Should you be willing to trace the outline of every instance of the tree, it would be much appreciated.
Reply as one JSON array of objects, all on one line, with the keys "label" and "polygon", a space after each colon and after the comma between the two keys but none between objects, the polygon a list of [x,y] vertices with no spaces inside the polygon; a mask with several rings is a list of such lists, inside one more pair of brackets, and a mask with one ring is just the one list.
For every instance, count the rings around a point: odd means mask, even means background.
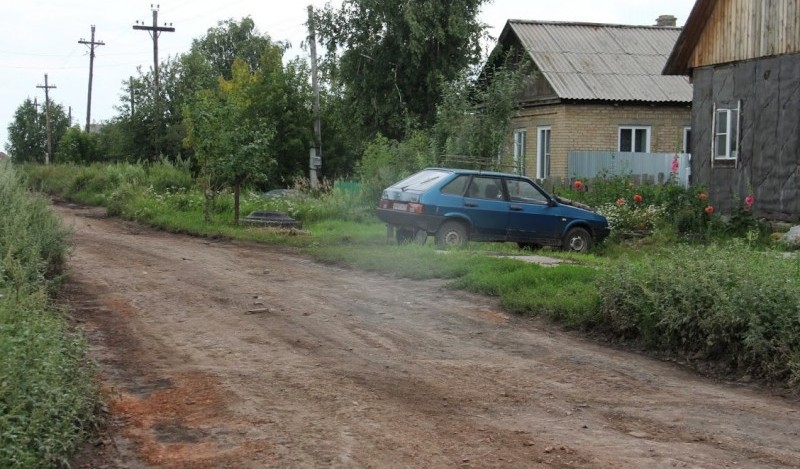
[{"label": "tree", "polygon": [[297,176],[301,176],[307,166],[310,143],[312,138],[311,92],[308,78],[309,74],[305,64],[297,60],[283,64],[283,49],[278,46],[270,46],[263,54],[258,68],[257,81],[253,85],[252,112],[273,125],[279,138],[274,139],[269,146],[269,156],[276,162],[269,170],[266,180],[270,186],[280,185],[285,187]]},{"label": "tree", "polygon": [[238,59],[244,62],[249,68],[251,72],[257,71],[261,64],[262,55],[269,49],[277,45],[282,51],[286,48],[281,44],[276,44],[271,41],[268,35],[262,35],[257,29],[253,20],[248,16],[237,22],[232,19],[218,22],[217,28],[210,28],[205,36],[192,42],[191,51],[205,58],[216,75],[228,80],[232,79],[232,70],[233,62]]},{"label": "tree", "polygon": [[[36,104],[28,98],[16,110],[13,121],[8,128],[8,142],[6,146],[6,151],[14,162],[20,163],[29,162],[44,163],[47,144],[47,135],[45,111],[38,109]],[[52,142],[55,146],[69,128],[69,120],[61,105],[50,103],[50,110]]]},{"label": "tree", "polygon": [[414,126],[428,127],[434,123],[436,108],[446,84],[457,78],[470,65],[480,61],[480,37],[485,27],[477,20],[480,6],[488,0],[455,0],[446,2],[423,0],[344,0],[341,8],[337,10],[329,5],[315,16],[314,21],[320,40],[327,46],[329,59],[327,65],[333,90],[341,95],[356,123],[365,129],[369,138],[379,132],[390,138],[400,139]]},{"label": "tree", "polygon": [[437,120],[431,131],[436,154],[445,159],[457,159],[460,166],[471,165],[485,169],[491,167],[498,170],[509,169],[499,156],[507,154],[509,126],[513,117],[519,109],[520,97],[524,88],[529,83],[534,72],[527,62],[512,63],[508,58],[501,57],[488,64],[476,80],[466,74],[450,83],[437,110]]},{"label": "tree", "polygon": [[259,73],[250,73],[246,63],[237,59],[233,64],[231,80],[221,80],[218,90],[200,90],[184,110],[185,124],[188,132],[186,142],[195,151],[206,198],[205,212],[206,222],[211,220],[210,207],[214,194],[226,185],[232,187],[234,194],[234,222],[238,224],[240,191],[243,184],[263,180],[274,159],[269,157],[271,144],[275,134],[273,125],[257,113],[253,100],[261,78]]},{"label": "tree", "polygon": [[59,141],[55,155],[55,159],[60,163],[76,163],[85,164],[94,162],[99,160],[98,145],[99,138],[96,134],[88,133],[83,131],[77,126],[73,126],[67,130]]}]

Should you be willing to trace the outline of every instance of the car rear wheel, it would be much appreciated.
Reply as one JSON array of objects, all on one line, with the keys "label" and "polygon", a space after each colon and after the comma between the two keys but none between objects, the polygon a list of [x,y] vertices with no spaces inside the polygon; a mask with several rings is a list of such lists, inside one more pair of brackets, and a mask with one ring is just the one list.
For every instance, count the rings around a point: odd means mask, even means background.
[{"label": "car rear wheel", "polygon": [[455,221],[447,221],[440,226],[435,235],[436,243],[440,248],[457,247],[461,247],[465,246],[468,240],[468,235],[466,226],[463,223]]},{"label": "car rear wheel", "polygon": [[395,234],[396,240],[398,244],[405,244],[409,243],[413,240],[415,235],[415,231],[411,229],[403,228],[397,228]]},{"label": "car rear wheel", "polygon": [[575,252],[586,252],[592,247],[592,237],[586,229],[579,227],[575,227],[570,230],[565,237],[562,245],[563,249]]},{"label": "car rear wheel", "polygon": [[418,230],[405,228],[398,228],[395,233],[395,236],[398,244],[405,244],[414,243],[424,245],[426,241],[428,235],[426,231],[422,230]]}]

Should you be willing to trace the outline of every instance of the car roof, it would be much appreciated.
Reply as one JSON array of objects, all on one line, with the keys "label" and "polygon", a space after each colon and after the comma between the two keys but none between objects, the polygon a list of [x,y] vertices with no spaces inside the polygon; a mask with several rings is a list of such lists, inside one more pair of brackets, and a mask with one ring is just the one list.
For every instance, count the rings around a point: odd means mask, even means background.
[{"label": "car roof", "polygon": [[425,170],[433,170],[453,172],[453,173],[467,175],[483,175],[503,177],[526,178],[526,177],[521,175],[510,173],[505,173],[501,172],[480,170],[466,169],[447,168],[435,167],[431,167],[429,168],[425,168]]}]

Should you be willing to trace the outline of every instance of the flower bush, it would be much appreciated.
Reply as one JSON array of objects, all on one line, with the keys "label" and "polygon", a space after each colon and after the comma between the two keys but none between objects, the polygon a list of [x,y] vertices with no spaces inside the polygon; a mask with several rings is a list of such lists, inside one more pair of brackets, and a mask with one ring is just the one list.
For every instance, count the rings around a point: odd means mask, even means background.
[{"label": "flower bush", "polygon": [[652,231],[664,216],[665,212],[664,208],[656,205],[638,206],[630,206],[624,203],[624,199],[620,199],[614,204],[605,204],[597,208],[598,212],[607,218],[613,234],[623,236],[636,232],[640,233]]}]

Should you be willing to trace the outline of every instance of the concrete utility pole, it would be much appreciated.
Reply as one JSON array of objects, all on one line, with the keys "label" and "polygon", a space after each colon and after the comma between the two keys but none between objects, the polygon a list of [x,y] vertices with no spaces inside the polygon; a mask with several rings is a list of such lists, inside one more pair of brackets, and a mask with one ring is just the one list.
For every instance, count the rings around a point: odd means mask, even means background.
[{"label": "concrete utility pole", "polygon": [[175,28],[167,25],[162,26],[158,26],[158,9],[161,5],[155,5],[155,8],[151,3],[152,13],[152,26],[145,26],[143,22],[140,26],[138,21],[133,27],[134,30],[141,30],[148,31],[153,41],[154,61],[154,88],[156,108],[156,115],[154,120],[156,125],[155,138],[157,157],[160,156],[160,137],[158,133],[160,126],[161,103],[159,81],[158,60],[158,38],[162,32],[175,32]]},{"label": "concrete utility pole", "polygon": [[314,132],[315,140],[310,151],[310,178],[310,184],[312,188],[318,187],[318,178],[317,171],[321,169],[322,163],[322,147],[321,132],[320,109],[318,75],[315,32],[313,17],[313,6],[309,4],[308,9],[309,42],[311,58],[311,64],[312,86],[314,97],[312,109],[314,117]]},{"label": "concrete utility pole", "polygon": [[88,133],[90,131],[91,113],[92,84],[93,82],[93,64],[95,56],[95,47],[98,46],[105,45],[105,43],[101,41],[95,41],[95,25],[91,25],[91,40],[87,41],[82,38],[77,43],[88,45],[90,50],[90,57],[89,76],[88,87],[87,110],[85,131]]},{"label": "concrete utility pole", "polygon": [[49,89],[53,89],[58,88],[54,85],[49,85],[48,80],[48,76],[46,73],[44,76],[45,85],[37,85],[37,88],[43,88],[45,92],[46,131],[47,135],[47,151],[45,155],[45,164],[49,164],[52,157],[52,137],[50,117]]}]

